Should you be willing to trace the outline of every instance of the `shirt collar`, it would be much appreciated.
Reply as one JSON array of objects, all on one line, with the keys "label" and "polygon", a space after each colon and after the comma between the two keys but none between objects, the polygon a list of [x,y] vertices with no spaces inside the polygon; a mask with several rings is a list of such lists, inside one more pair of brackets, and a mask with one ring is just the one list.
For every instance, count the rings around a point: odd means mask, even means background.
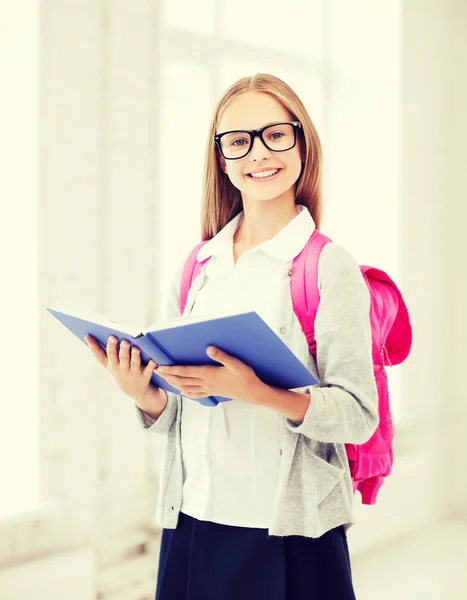
[{"label": "shirt collar", "polygon": [[[315,223],[307,207],[303,205],[297,204],[297,215],[281,230],[271,239],[261,243],[254,249],[260,249],[274,257],[285,261],[294,259],[302,250],[315,229]],[[243,211],[225,225],[225,227],[206,243],[197,253],[197,261],[201,262],[208,258],[219,254],[224,251],[227,252],[232,252],[233,248],[233,237],[237,229],[244,217]]]}]

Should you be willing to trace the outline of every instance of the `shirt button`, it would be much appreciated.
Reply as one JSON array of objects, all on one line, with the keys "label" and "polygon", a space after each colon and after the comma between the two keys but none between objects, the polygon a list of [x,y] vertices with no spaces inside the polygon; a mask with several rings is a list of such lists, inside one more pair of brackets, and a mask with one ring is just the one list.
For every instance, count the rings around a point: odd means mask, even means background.
[{"label": "shirt button", "polygon": [[292,269],[291,269],[288,271],[288,275],[291,276],[292,276]]},{"label": "shirt button", "polygon": [[281,327],[280,329],[280,333],[283,334],[287,333],[286,332],[286,328],[285,327]]},{"label": "shirt button", "polygon": [[282,449],[280,449],[280,455],[282,455]]}]

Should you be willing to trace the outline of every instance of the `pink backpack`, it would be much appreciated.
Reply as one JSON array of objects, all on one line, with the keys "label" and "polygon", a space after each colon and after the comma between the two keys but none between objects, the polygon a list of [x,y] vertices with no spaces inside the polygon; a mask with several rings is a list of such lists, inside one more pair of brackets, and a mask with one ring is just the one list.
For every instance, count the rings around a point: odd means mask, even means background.
[{"label": "pink backpack", "polygon": [[[357,489],[361,492],[362,504],[375,504],[376,497],[385,477],[390,474],[393,462],[393,444],[394,431],[390,409],[387,376],[384,367],[399,364],[406,359],[410,351],[412,340],[412,332],[408,312],[400,291],[386,273],[381,270],[367,266],[359,266],[369,290],[371,299],[369,315],[372,333],[372,347],[374,371],[378,394],[379,425],[369,440],[363,444],[345,444],[353,485],[354,494]],[[294,258],[291,275],[291,293],[294,311],[300,322],[307,339],[311,353],[316,356],[316,343],[314,339],[314,322],[319,302],[318,277],[318,259],[323,246],[332,240],[315,229],[307,243],[298,256]],[[180,310],[183,315],[189,290],[192,283],[209,257],[199,264],[196,257],[199,250],[208,240],[197,245],[190,254],[184,266],[180,287]]]}]

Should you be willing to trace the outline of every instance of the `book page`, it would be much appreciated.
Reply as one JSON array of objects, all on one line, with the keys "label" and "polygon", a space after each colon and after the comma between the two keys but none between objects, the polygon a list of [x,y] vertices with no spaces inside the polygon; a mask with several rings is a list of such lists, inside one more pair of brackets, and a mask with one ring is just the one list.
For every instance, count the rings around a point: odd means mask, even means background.
[{"label": "book page", "polygon": [[97,324],[106,327],[117,329],[121,332],[127,334],[132,337],[140,337],[142,334],[141,329],[136,330],[136,329],[126,324],[124,324],[106,317],[102,317],[87,311],[78,311],[62,306],[58,307],[51,307],[50,309],[70,316]]},{"label": "book page", "polygon": [[140,337],[151,331],[165,330],[170,328],[193,323],[201,322],[233,316],[247,314],[254,311],[225,312],[214,315],[188,316],[181,316],[175,319],[169,321],[156,323],[144,329],[136,329],[128,325],[115,320],[86,311],[77,311],[63,306],[58,307],[52,307],[49,309],[67,315],[103,326],[115,329],[131,337],[136,338]]}]

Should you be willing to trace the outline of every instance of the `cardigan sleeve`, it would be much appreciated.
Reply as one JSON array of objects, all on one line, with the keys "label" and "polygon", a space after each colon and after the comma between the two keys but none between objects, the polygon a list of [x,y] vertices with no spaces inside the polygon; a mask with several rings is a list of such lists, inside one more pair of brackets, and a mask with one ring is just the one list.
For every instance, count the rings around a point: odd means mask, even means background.
[{"label": "cardigan sleeve", "polygon": [[350,252],[337,244],[330,242],[322,249],[318,264],[318,280],[320,301],[315,320],[316,359],[320,382],[318,386],[301,387],[299,391],[310,392],[310,402],[303,421],[300,425],[284,416],[287,428],[297,433],[301,433],[314,440],[324,442],[359,444],[365,443],[375,431],[379,422],[378,409],[378,398],[372,359],[372,339],[369,315],[370,294],[358,263]]},{"label": "cardigan sleeve", "polygon": [[[175,421],[181,405],[181,395],[172,392],[166,391],[168,397],[166,406],[157,420],[152,419],[149,415],[140,410],[138,406],[134,403],[137,421],[140,426],[146,431],[154,433],[167,433],[170,429]],[[179,264],[175,271],[167,297],[164,320],[171,320],[180,317],[179,302],[179,288],[183,269],[187,256]]]}]

